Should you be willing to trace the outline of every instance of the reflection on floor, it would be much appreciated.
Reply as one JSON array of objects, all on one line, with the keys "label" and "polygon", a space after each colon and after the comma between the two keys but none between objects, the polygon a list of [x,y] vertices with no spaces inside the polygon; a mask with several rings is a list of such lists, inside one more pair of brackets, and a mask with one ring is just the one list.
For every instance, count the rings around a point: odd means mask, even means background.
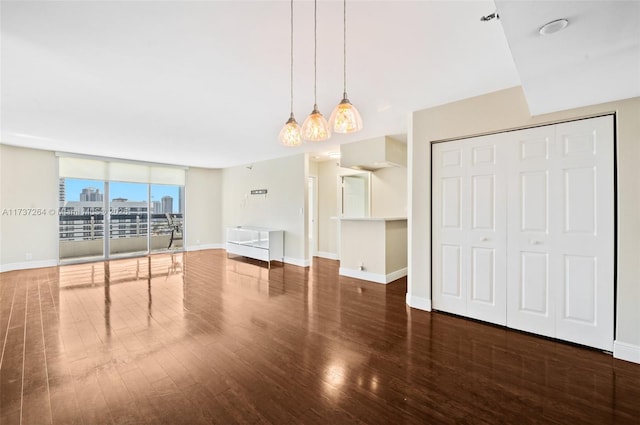
[{"label": "reflection on floor", "polygon": [[6,273],[0,274],[0,336],[3,345],[0,361],[0,424],[131,424],[146,423],[189,424],[210,423],[317,424],[486,423],[550,423],[637,424],[640,417],[640,365],[619,361],[603,353],[442,314],[412,310],[405,305],[406,280],[402,279],[386,286],[338,276],[338,261],[316,259],[310,269],[273,263],[271,269],[258,262],[227,257],[223,250],[211,250]]}]

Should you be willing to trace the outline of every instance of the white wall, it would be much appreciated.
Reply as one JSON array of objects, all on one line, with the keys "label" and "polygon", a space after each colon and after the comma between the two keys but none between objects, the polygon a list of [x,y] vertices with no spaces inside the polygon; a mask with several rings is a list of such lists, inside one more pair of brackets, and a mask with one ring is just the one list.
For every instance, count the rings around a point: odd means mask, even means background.
[{"label": "white wall", "polygon": [[[53,152],[23,148],[5,145],[0,146],[0,271],[58,265],[58,215],[58,183],[57,158]],[[15,209],[36,209],[36,211],[19,211],[20,215],[15,215]],[[45,214],[38,214],[37,208],[43,210]]]},{"label": "white wall", "polygon": [[186,186],[185,190],[186,206],[185,210],[186,218],[185,234],[186,250],[193,250],[213,248],[224,248],[225,237],[222,228],[222,169],[188,168],[186,175]]},{"label": "white wall", "polygon": [[[223,213],[222,222],[223,228],[241,225],[266,227],[285,230],[285,262],[305,266],[309,264],[307,256],[308,248],[305,236],[305,231],[307,227],[306,200],[308,169],[308,161],[305,154],[298,154],[293,156],[254,163],[250,166],[242,166],[227,168],[222,171],[223,179]],[[251,195],[250,191],[256,189],[268,189],[267,195]]]},{"label": "white wall", "polygon": [[525,98],[520,86],[416,112],[411,117],[412,123],[408,138],[409,160],[409,274],[407,300],[410,305],[429,310],[431,304],[430,247],[430,197],[431,173],[430,142],[434,141],[495,132],[541,124],[546,124],[616,111],[617,156],[617,325],[614,355],[640,362],[640,267],[640,133],[640,98],[626,100],[532,117],[529,113]]}]

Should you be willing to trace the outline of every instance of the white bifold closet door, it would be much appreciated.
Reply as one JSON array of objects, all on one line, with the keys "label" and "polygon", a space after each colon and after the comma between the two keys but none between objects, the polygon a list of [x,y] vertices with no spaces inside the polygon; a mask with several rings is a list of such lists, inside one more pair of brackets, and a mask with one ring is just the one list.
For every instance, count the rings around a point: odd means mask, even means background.
[{"label": "white bifold closet door", "polygon": [[491,135],[433,145],[433,211],[434,234],[433,257],[433,287],[434,307],[441,310],[499,324],[506,324],[506,210],[506,180],[507,164],[506,151],[499,148],[503,135]]},{"label": "white bifold closet door", "polygon": [[613,349],[614,289],[614,169],[613,116],[605,116],[591,119],[442,143],[433,146],[433,252],[433,308],[519,329],[607,350]]},{"label": "white bifold closet door", "polygon": [[614,294],[614,166],[613,117],[607,116],[532,129],[522,132],[514,132],[517,155],[512,161],[509,181],[508,262],[507,278],[509,282],[507,308],[508,326],[611,351],[613,347]]}]

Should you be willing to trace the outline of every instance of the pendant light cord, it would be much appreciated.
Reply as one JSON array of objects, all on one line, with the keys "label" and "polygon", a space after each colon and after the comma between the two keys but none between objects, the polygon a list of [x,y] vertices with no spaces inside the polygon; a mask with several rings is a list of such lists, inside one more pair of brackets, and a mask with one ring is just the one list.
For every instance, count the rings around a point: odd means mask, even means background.
[{"label": "pendant light cord", "polygon": [[317,0],[314,0],[314,105],[318,105],[317,104]]},{"label": "pendant light cord", "polygon": [[293,36],[294,30],[294,20],[293,13],[294,9],[293,0],[291,0],[291,4],[290,17],[291,22],[290,45],[290,88],[290,104],[291,114],[293,117],[293,101],[294,97],[293,90],[294,90],[293,83],[294,79],[293,75],[294,69],[293,70],[294,58],[294,34]]},{"label": "pendant light cord", "polygon": [[346,25],[347,27],[346,12],[346,0],[343,0],[343,27],[344,31],[343,36],[343,80],[344,84],[343,87],[344,97],[346,97],[346,71],[347,67],[346,63],[347,57],[347,51],[346,40],[347,32]]}]

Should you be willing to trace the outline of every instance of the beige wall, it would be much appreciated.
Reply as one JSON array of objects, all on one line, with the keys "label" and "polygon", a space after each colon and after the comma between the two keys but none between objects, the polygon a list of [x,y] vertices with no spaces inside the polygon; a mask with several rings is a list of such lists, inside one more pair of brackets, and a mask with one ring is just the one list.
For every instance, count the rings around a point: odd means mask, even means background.
[{"label": "beige wall", "polygon": [[377,170],[371,174],[371,217],[407,217],[407,168],[403,167],[390,167]]},{"label": "beige wall", "polygon": [[396,271],[407,268],[407,220],[398,220],[396,221],[390,221],[386,222],[386,226],[385,249],[386,253],[385,258],[387,274]]},{"label": "beige wall", "polygon": [[[407,220],[394,220],[390,221],[370,219],[346,219],[341,221],[341,245],[340,274],[371,280],[382,283],[386,283],[399,277],[406,275],[407,265]],[[362,265],[364,270],[359,270]]]},{"label": "beige wall", "polygon": [[[53,152],[0,145],[0,271],[22,268],[49,266],[57,264],[58,256],[58,217],[56,213],[58,208],[58,183],[57,158]],[[13,209],[43,209],[46,214],[32,215],[11,215]]]},{"label": "beige wall", "polygon": [[222,169],[188,168],[186,175],[185,196],[186,200],[185,211],[186,217],[185,236],[186,250],[193,250],[211,248],[224,247],[224,235],[222,229]]},{"label": "beige wall", "polygon": [[414,113],[408,139],[409,157],[409,279],[407,299],[410,304],[424,308],[430,305],[431,284],[430,279],[430,165],[430,142],[440,140],[487,133],[499,132],[503,130],[557,122],[611,112],[616,112],[617,152],[617,302],[617,320],[616,341],[640,348],[640,165],[640,98],[626,100],[532,117],[529,113],[524,95],[520,87],[513,88],[420,111]]},{"label": "beige wall", "polygon": [[320,162],[317,167],[318,171],[318,254],[325,257],[337,259],[339,248],[338,233],[339,225],[339,221],[334,218],[339,215],[338,194],[338,179],[341,169],[334,160]]},{"label": "beige wall", "polygon": [[[254,163],[251,167],[243,166],[227,168],[222,171],[223,181],[222,199],[223,209],[222,228],[241,225],[267,227],[285,230],[285,261],[300,265],[306,265],[308,261],[307,255],[308,249],[305,236],[306,222],[306,199],[308,168],[308,161],[305,154],[298,154],[293,156]],[[267,195],[250,195],[252,189],[268,189]]]}]

